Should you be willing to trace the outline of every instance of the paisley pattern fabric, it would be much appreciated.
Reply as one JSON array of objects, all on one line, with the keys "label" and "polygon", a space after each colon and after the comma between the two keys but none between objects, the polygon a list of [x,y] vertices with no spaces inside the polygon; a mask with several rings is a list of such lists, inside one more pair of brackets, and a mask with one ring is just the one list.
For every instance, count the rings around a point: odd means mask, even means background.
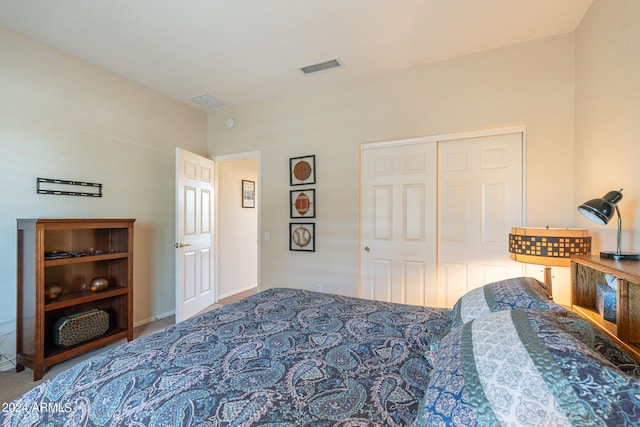
[{"label": "paisley pattern fabric", "polygon": [[546,290],[546,285],[533,278],[527,277],[520,277],[507,279],[482,286],[468,292],[457,301],[451,312],[454,327],[459,326],[478,317],[494,312],[519,308],[524,309],[530,308],[563,310],[563,308],[552,302]]},{"label": "paisley pattern fabric", "polygon": [[[480,317],[452,330],[442,341],[430,382],[415,425],[436,426],[442,425],[463,426],[640,426],[640,379],[636,363],[622,352],[608,350],[602,346],[616,346],[606,341],[589,323],[568,314],[549,310],[516,310],[500,311]],[[612,354],[617,366],[605,357]]]},{"label": "paisley pattern fabric", "polygon": [[291,289],[272,289],[185,321],[153,335],[145,336],[102,353],[75,366],[42,384],[15,401],[13,407],[26,410],[0,413],[0,424],[15,426],[83,426],[185,426],[190,425],[213,426],[388,426],[410,425],[415,420],[419,403],[428,385],[431,370],[423,357],[432,336],[441,334],[450,325],[447,310],[386,303]]}]

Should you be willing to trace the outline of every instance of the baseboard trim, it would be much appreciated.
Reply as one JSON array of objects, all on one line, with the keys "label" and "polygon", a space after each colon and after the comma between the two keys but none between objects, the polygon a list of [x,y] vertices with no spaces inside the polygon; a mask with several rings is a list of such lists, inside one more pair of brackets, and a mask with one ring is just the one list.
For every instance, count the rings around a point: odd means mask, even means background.
[{"label": "baseboard trim", "polygon": [[216,300],[217,303],[219,300],[227,298],[235,295],[239,293],[247,291],[254,288],[257,288],[257,284],[252,284],[254,285],[249,285],[245,287],[237,289],[235,289],[232,291],[224,294],[220,294]]},{"label": "baseboard trim", "polygon": [[163,319],[170,316],[175,315],[175,311],[170,311],[154,316],[154,317],[134,322],[134,328],[137,327],[145,325],[155,321]]},{"label": "baseboard trim", "polygon": [[12,358],[8,358],[6,357],[8,356],[3,354],[2,360],[0,362],[0,372],[7,372],[11,370],[15,370],[15,356],[10,357]]},{"label": "baseboard trim", "polygon": [[167,317],[175,315],[175,310],[171,310],[173,311],[166,312],[155,316],[154,320],[158,320],[163,319]]}]

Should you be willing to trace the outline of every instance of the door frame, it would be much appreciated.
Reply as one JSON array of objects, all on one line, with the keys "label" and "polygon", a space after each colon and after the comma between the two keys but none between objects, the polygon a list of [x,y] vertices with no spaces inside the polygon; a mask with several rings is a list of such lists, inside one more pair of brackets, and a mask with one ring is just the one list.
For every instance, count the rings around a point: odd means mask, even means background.
[{"label": "door frame", "polygon": [[[261,210],[262,206],[261,199],[261,190],[262,156],[261,151],[253,151],[249,152],[234,153],[225,155],[215,155],[208,158],[217,163],[221,162],[253,159],[257,159],[257,184],[256,189],[257,221],[256,227],[258,239],[257,250],[257,264],[256,268],[257,272],[257,289],[261,290],[261,237],[260,230],[262,229],[261,222]],[[215,221],[215,246],[216,250],[215,259],[215,292],[216,296],[220,295],[219,290],[220,258],[219,260],[220,252],[219,230],[220,228],[218,211],[219,207],[219,193],[218,189],[219,181],[217,178],[215,181],[214,209]],[[243,260],[237,260],[233,265],[242,265]],[[216,170],[216,179],[217,177],[217,168]]]},{"label": "door frame", "polygon": [[523,123],[498,127],[457,132],[418,137],[382,141],[366,142],[360,144],[359,161],[359,189],[358,246],[358,293],[359,297],[363,297],[362,293],[363,289],[362,284],[363,277],[362,270],[363,245],[362,226],[362,202],[363,198],[362,165],[362,153],[364,150],[387,147],[401,146],[431,142],[436,143],[454,140],[467,139],[489,136],[494,136],[517,133],[522,134],[522,218],[523,224],[527,224],[527,125]]}]

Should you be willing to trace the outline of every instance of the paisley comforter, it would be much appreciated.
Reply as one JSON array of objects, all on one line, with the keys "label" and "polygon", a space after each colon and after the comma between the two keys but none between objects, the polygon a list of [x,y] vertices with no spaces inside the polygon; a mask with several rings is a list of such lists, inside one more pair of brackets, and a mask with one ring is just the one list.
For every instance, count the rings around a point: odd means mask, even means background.
[{"label": "paisley comforter", "polygon": [[640,426],[640,365],[589,323],[550,301],[543,284],[532,278],[511,278],[475,289],[462,296],[452,310],[402,305],[291,289],[271,289],[104,352],[52,378],[13,402],[10,411],[0,413],[0,425],[25,426],[187,426],[260,426],[271,427],[306,426],[508,426]]},{"label": "paisley comforter", "polygon": [[14,402],[14,411],[0,414],[0,424],[27,426],[98,425],[170,426],[181,425],[224,426],[260,425],[264,426],[337,425],[344,426],[409,425],[416,419],[419,403],[427,389],[431,370],[424,356],[435,336],[442,335],[450,325],[448,310],[395,304],[289,289],[271,289],[172,326],[163,331],[116,347],[77,365],[35,388]]},{"label": "paisley comforter", "polygon": [[494,312],[477,318],[451,330],[442,340],[431,374],[431,380],[420,409],[416,426],[439,426],[450,425],[470,427],[495,426],[559,426],[619,427],[640,425],[640,378],[637,364],[586,321],[566,311],[525,309],[513,309]]}]

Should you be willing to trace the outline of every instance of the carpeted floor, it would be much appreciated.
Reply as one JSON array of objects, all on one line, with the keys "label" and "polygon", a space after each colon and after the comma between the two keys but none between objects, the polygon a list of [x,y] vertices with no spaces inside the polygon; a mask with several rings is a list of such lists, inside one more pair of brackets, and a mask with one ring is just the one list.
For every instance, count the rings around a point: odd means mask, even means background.
[{"label": "carpeted floor", "polygon": [[[76,364],[109,348],[123,343],[124,340],[82,355],[53,366],[45,371],[42,379],[38,381],[33,381],[33,371],[27,367],[21,372],[15,372],[15,370],[5,371],[0,371],[0,405],[10,402],[45,381]],[[138,337],[153,333],[175,323],[174,315],[138,327],[134,329],[134,339]],[[247,296],[254,294],[257,289],[251,289],[221,300],[217,303],[207,308],[203,312],[211,310],[226,304],[229,304]]]}]

